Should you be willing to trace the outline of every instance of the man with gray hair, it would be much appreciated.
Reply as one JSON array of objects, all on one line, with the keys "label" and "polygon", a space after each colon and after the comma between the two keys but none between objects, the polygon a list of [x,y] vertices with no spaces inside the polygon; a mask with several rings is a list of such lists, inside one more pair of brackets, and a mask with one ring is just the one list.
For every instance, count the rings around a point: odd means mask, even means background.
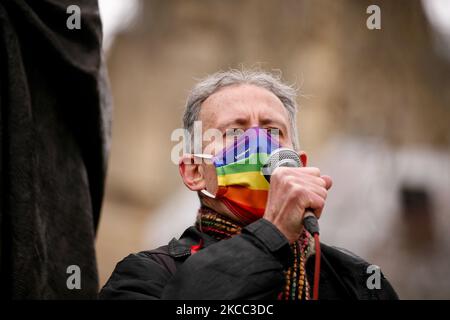
[{"label": "man with gray hair", "polygon": [[[188,228],[178,240],[174,239],[167,245],[154,250],[131,254],[119,263],[100,293],[101,299],[277,299],[290,300],[311,299],[320,292],[319,299],[397,299],[397,295],[382,273],[378,270],[379,279],[372,285],[368,269],[371,265],[348,251],[316,243],[313,236],[304,226],[305,213],[310,212],[320,219],[328,192],[332,185],[331,178],[321,174],[319,168],[307,167],[307,153],[298,150],[296,122],[296,89],[282,82],[279,76],[265,72],[249,70],[232,70],[207,76],[193,88],[187,100],[183,122],[188,138],[188,147],[179,161],[179,171],[186,188],[199,193],[200,207],[195,225]],[[263,174],[268,158],[281,148],[292,151],[299,160],[299,167],[278,167],[268,176]],[[214,139],[206,135],[201,136],[200,146],[190,147],[196,123],[200,124],[203,132],[213,132]],[[314,258],[320,251],[321,273]],[[312,282],[321,286],[313,288]]]}]

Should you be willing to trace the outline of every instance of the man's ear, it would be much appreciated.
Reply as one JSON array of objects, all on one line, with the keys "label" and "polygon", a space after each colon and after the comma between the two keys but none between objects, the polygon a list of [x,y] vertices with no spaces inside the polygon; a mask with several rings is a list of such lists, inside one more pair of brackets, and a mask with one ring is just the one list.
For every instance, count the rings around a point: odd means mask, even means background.
[{"label": "man's ear", "polygon": [[299,156],[303,166],[306,167],[307,165],[307,156],[306,152],[302,151],[300,151],[299,154]]},{"label": "man's ear", "polygon": [[190,190],[195,191],[199,191],[206,188],[206,184],[205,178],[204,171],[201,164],[194,162],[194,156],[190,154],[185,154],[180,158],[179,163],[179,171],[181,176],[184,183]]}]

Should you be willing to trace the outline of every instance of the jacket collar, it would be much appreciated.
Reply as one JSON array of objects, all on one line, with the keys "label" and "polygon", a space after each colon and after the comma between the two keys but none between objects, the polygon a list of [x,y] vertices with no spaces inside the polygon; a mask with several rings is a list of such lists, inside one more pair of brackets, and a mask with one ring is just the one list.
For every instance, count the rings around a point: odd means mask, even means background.
[{"label": "jacket collar", "polygon": [[168,251],[171,256],[175,258],[187,257],[191,255],[191,246],[198,245],[202,241],[202,248],[205,248],[214,243],[218,241],[212,237],[206,234],[200,232],[195,226],[191,226],[183,232],[182,236],[178,240],[174,238],[169,242],[168,247]]}]

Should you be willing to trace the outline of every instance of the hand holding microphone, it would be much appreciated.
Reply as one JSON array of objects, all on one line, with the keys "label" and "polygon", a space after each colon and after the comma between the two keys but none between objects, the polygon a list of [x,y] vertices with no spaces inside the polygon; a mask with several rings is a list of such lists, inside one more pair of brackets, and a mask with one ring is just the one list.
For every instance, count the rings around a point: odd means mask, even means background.
[{"label": "hand holding microphone", "polygon": [[263,172],[268,180],[270,180],[270,186],[265,213],[263,217],[273,223],[285,236],[291,244],[298,239],[303,229],[303,220],[306,213],[312,211],[317,218],[319,218],[324,207],[328,189],[332,187],[332,181],[330,177],[326,176],[321,176],[319,168],[310,167],[303,167],[299,157],[295,151],[285,148],[280,148],[273,153],[269,158]]}]

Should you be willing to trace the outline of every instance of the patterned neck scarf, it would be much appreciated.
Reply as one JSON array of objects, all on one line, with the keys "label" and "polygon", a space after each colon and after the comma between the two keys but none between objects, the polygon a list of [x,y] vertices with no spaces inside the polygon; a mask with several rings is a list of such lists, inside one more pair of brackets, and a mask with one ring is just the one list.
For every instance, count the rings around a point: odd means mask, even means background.
[{"label": "patterned neck scarf", "polygon": [[[294,256],[293,263],[285,272],[285,284],[283,289],[277,297],[281,300],[295,300],[310,299],[310,286],[306,274],[306,260],[315,253],[314,248],[314,239],[305,229],[299,239],[291,245]],[[245,225],[231,220],[231,219],[211,210],[205,207],[200,207],[197,217],[196,227],[199,231],[219,240],[227,239],[241,232],[241,230]]]}]

